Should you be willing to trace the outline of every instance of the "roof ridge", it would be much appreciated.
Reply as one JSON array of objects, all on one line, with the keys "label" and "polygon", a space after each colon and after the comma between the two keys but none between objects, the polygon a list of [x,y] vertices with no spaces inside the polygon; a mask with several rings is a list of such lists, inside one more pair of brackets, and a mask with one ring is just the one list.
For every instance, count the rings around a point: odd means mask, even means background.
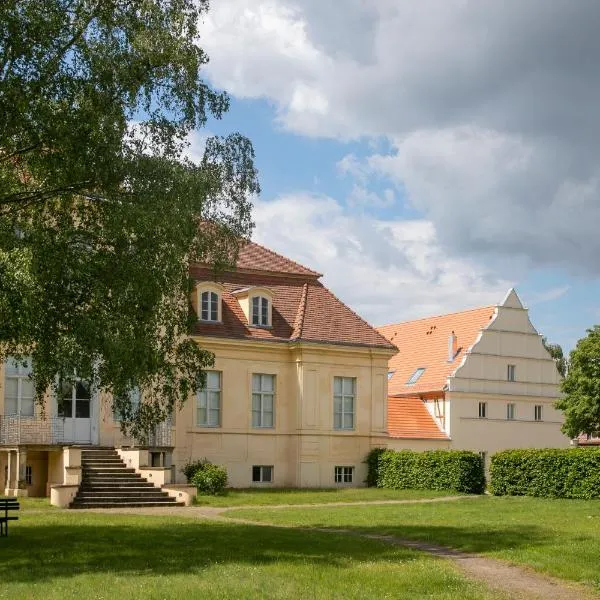
[{"label": "roof ridge", "polygon": [[389,347],[394,348],[398,351],[398,348],[372,325],[359,315],[351,308],[339,298],[327,287],[320,282],[319,283],[327,293],[343,306],[353,315],[360,321],[368,327],[373,330],[376,335]]},{"label": "roof ridge", "polygon": [[300,300],[292,334],[290,338],[291,340],[295,340],[301,338],[305,315],[307,302],[308,288],[308,283],[304,283],[303,288],[302,295]]},{"label": "roof ridge", "polygon": [[402,325],[410,323],[414,323],[420,321],[424,321],[444,317],[472,312],[487,309],[496,309],[498,305],[486,305],[463,310],[427,316],[416,319],[412,319],[408,320],[389,323],[382,325],[376,326],[377,330],[387,327]]},{"label": "roof ridge", "polygon": [[323,277],[323,274],[313,270],[303,265],[296,261],[274,251],[252,240],[248,240],[248,244],[252,244],[260,248],[268,253],[277,257],[282,260],[287,261],[304,270],[307,271],[306,275],[311,275],[318,278]]}]

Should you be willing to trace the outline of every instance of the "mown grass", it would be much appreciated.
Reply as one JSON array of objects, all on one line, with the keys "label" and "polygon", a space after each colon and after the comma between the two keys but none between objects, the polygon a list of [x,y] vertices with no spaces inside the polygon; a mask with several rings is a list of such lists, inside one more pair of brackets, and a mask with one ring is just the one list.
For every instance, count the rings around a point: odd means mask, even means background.
[{"label": "mown grass", "polygon": [[444,503],[426,504],[361,506],[359,510],[351,507],[266,510],[234,510],[224,515],[287,525],[341,528],[395,535],[404,538],[433,542],[451,547],[501,558],[565,579],[583,583],[600,593],[600,501],[558,500],[517,497],[478,497]]},{"label": "mown grass", "polygon": [[450,491],[394,490],[371,488],[299,489],[229,489],[224,495],[212,496],[199,495],[196,499],[196,505],[224,507],[229,506],[264,505],[320,504],[342,502],[363,502],[397,500],[409,500],[461,495],[456,492]]},{"label": "mown grass", "polygon": [[0,599],[56,600],[68,598],[146,600],[180,598],[227,599],[293,599],[298,598],[331,599],[363,599],[372,598],[458,600],[498,600],[501,596],[465,579],[447,562],[413,551],[392,547],[383,543],[333,534],[213,522],[176,516],[156,517],[45,509],[38,503],[25,500],[19,521],[12,526],[9,537],[0,539]]}]

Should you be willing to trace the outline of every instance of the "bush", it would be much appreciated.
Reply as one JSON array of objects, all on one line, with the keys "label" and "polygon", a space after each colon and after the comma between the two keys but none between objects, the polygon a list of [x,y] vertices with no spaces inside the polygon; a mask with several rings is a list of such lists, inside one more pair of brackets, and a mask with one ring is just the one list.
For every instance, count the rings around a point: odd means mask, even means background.
[{"label": "bush", "polygon": [[483,461],[477,453],[468,451],[450,450],[440,450],[419,452],[408,450],[397,451],[387,450],[379,454],[378,460],[372,459],[373,469],[377,469],[377,476],[374,470],[369,474],[369,478],[377,477],[377,487],[393,489],[411,489],[454,490],[458,492],[481,494],[485,489],[485,478]]},{"label": "bush", "polygon": [[184,475],[188,483],[191,483],[193,478],[197,471],[204,469],[207,464],[212,464],[205,458],[199,460],[193,461],[188,461],[181,469],[181,471]]},{"label": "bush", "polygon": [[226,469],[224,467],[216,465],[207,462],[201,469],[197,470],[192,479],[192,484],[195,485],[199,493],[210,495],[214,495],[221,494],[226,487],[228,478]]},{"label": "bush", "polygon": [[376,447],[369,452],[364,462],[367,464],[367,478],[365,482],[368,487],[377,487],[379,478],[379,459],[382,453],[386,451],[385,448]]},{"label": "bush", "polygon": [[600,449],[584,448],[572,449],[531,449],[502,451],[492,456],[490,470],[490,492],[495,495],[513,495],[558,498],[570,498],[585,499],[600,498]]}]

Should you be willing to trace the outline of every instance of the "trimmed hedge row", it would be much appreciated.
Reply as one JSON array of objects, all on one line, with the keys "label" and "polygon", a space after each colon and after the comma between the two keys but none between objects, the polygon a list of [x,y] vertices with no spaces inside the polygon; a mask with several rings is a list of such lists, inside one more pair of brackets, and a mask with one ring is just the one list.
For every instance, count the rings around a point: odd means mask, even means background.
[{"label": "trimmed hedge row", "polygon": [[529,449],[501,451],[492,456],[490,470],[490,492],[495,495],[532,496],[540,497],[586,499],[600,498],[600,449],[584,448],[572,449]]},{"label": "trimmed hedge row", "polygon": [[399,451],[375,449],[367,457],[369,472],[367,482],[376,481],[377,487],[393,489],[411,489],[454,490],[458,492],[481,494],[485,489],[485,478],[483,461],[477,452],[450,450],[440,450],[419,452],[408,450]]}]

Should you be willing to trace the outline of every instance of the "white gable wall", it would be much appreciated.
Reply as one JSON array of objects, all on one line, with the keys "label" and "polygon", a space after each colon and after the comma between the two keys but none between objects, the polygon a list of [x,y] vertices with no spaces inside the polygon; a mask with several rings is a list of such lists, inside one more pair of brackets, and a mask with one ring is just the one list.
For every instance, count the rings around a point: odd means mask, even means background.
[{"label": "white gable wall", "polygon": [[[450,427],[452,447],[486,452],[488,456],[502,449],[530,447],[567,447],[570,440],[559,431],[563,421],[562,413],[552,406],[559,394],[560,377],[553,360],[543,346],[541,337],[529,320],[527,309],[523,307],[515,291],[511,290],[502,304],[497,307],[496,315],[484,329],[455,372],[449,379],[447,397],[452,405]],[[515,405],[515,420],[507,420],[507,406],[510,402]],[[479,402],[487,402],[487,417],[479,419]],[[542,405],[542,421],[534,421],[535,405]],[[515,365],[515,381],[508,381],[508,365]]]}]

